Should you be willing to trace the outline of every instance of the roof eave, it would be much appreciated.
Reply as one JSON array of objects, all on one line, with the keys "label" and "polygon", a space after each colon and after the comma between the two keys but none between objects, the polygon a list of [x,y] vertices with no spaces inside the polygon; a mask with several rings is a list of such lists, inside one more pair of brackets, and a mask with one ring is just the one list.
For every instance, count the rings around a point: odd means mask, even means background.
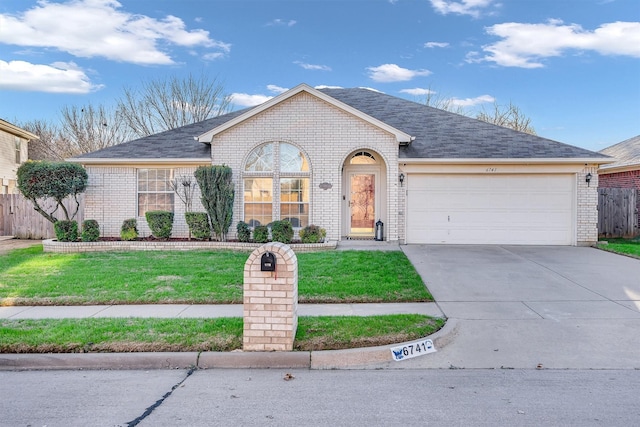
[{"label": "roof eave", "polygon": [[194,138],[198,141],[208,144],[212,142],[214,136],[264,111],[265,111],[283,101],[292,97],[304,91],[328,103],[376,126],[394,135],[397,141],[401,145],[409,145],[415,138],[408,134],[395,128],[356,109],[338,100],[303,83],[261,104],[241,115],[201,135]]},{"label": "roof eave", "polygon": [[111,165],[115,164],[120,165],[145,164],[168,164],[191,165],[197,165],[210,164],[212,159],[198,158],[85,158],[77,157],[66,159],[66,160],[73,163],[79,163],[85,165]]},{"label": "roof eave", "polygon": [[604,167],[599,168],[598,173],[601,174],[608,174],[626,172],[640,170],[640,162],[638,163],[633,163],[621,165],[607,165]]},{"label": "roof eave", "polygon": [[602,157],[604,158],[399,158],[397,162],[405,164],[598,164],[596,165],[611,163],[614,159]]},{"label": "roof eave", "polygon": [[16,136],[31,140],[40,139],[37,135],[20,128],[10,123],[0,119],[0,129],[1,129]]}]

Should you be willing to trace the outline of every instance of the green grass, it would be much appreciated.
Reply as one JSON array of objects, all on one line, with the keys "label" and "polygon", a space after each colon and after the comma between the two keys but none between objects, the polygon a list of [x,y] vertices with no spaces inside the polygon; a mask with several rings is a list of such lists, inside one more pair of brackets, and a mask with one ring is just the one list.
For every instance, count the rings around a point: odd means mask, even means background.
[{"label": "green grass", "polygon": [[[24,249],[18,249],[0,257],[0,305],[59,305],[185,303],[195,304],[242,303],[243,270],[248,254],[230,251],[110,252],[71,254],[43,253],[41,245]],[[299,284],[299,302],[375,302],[428,301],[433,300],[417,272],[402,252],[358,251],[330,251],[298,254]]]},{"label": "green grass", "polygon": [[[50,353],[172,351],[230,351],[242,348],[243,318],[193,319],[174,319],[110,318],[96,319],[0,320],[0,353]],[[322,350],[384,345],[422,338],[441,328],[444,323],[444,319],[433,319],[423,315],[390,315],[366,317],[300,317],[294,348],[298,350]]]},{"label": "green grass", "polygon": [[640,257],[640,238],[633,239],[607,239],[608,244],[604,245],[602,244],[598,244],[598,248],[609,251],[617,253]]}]

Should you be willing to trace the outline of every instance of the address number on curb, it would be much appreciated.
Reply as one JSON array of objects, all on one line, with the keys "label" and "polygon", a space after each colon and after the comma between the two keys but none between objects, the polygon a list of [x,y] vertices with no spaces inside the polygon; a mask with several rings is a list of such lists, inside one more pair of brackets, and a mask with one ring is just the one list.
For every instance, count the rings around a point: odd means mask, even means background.
[{"label": "address number on curb", "polygon": [[416,342],[396,347],[392,347],[391,350],[394,361],[399,361],[423,355],[436,352],[436,350],[431,339],[428,339]]}]

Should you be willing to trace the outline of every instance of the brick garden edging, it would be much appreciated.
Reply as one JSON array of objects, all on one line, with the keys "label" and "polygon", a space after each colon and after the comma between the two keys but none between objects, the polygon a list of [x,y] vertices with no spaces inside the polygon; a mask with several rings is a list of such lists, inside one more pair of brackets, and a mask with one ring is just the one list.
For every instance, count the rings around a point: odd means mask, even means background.
[{"label": "brick garden edging", "polygon": [[[43,252],[61,253],[103,252],[110,251],[177,251],[200,250],[233,250],[251,252],[264,244],[258,243],[224,242],[206,241],[110,241],[88,242],[60,242],[55,239],[43,240]],[[330,241],[330,242],[311,244],[290,244],[291,248],[296,252],[310,252],[328,250],[334,250],[337,246],[337,241]]]}]

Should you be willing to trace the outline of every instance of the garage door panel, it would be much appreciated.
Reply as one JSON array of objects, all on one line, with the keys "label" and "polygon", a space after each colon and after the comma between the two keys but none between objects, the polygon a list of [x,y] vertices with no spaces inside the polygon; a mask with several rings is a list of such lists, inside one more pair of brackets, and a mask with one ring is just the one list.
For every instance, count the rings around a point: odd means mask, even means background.
[{"label": "garage door panel", "polygon": [[504,175],[498,176],[476,175],[411,175],[408,181],[408,194],[407,243],[491,244],[541,244],[568,245],[574,242],[574,208],[575,192],[573,175]]}]

